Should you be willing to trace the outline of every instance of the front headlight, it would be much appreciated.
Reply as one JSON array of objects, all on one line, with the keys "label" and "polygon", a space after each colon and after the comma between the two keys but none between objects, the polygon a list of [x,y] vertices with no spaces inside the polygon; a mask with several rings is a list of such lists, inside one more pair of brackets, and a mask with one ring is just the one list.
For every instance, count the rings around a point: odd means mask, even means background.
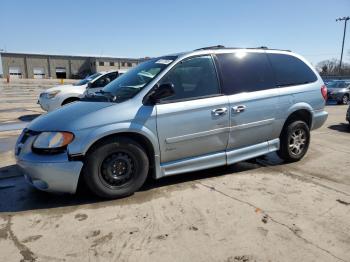
[{"label": "front headlight", "polygon": [[53,98],[58,94],[61,92],[58,90],[54,91],[53,91],[46,93],[46,97],[49,99]]},{"label": "front headlight", "polygon": [[33,144],[33,149],[36,149],[40,151],[49,152],[58,152],[64,150],[67,146],[69,144],[73,141],[74,137],[73,133],[67,132],[43,132],[38,135]]}]

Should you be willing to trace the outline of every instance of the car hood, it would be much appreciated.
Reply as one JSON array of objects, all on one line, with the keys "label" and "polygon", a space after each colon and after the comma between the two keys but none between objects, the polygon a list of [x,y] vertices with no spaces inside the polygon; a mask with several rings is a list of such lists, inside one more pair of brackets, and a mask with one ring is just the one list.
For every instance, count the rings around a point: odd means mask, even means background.
[{"label": "car hood", "polygon": [[55,86],[46,90],[45,91],[45,92],[60,91],[64,92],[65,91],[69,91],[86,86],[87,85],[79,86],[75,86],[71,84],[66,84],[68,85],[61,85]]},{"label": "car hood", "polygon": [[[87,102],[75,102],[64,106],[57,109],[53,111],[42,115],[31,122],[27,127],[29,129],[35,131],[71,131],[78,130],[94,126],[101,124],[101,121],[105,118],[110,114],[107,109],[113,105],[118,106],[118,104],[109,102]],[[99,112],[104,110],[107,112]]]}]

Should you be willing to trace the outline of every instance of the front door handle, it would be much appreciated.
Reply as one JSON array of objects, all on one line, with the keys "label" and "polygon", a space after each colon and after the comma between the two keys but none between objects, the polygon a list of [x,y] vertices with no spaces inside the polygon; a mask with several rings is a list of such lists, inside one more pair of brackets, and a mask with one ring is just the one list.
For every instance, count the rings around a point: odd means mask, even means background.
[{"label": "front door handle", "polygon": [[235,113],[239,113],[245,111],[246,107],[245,105],[240,105],[236,106],[233,106],[232,109]]},{"label": "front door handle", "polygon": [[218,116],[223,115],[227,113],[227,108],[219,108],[212,110],[212,113],[214,116]]}]

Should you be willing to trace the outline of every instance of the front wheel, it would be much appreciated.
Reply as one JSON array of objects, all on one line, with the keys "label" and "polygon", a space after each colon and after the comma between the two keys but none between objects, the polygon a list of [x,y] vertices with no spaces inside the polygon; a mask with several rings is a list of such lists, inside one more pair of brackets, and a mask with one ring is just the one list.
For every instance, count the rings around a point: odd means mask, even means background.
[{"label": "front wheel", "polygon": [[303,158],[307,151],[309,146],[310,140],[310,133],[308,125],[305,122],[297,120],[299,121],[294,121],[287,124],[284,128],[280,137],[280,148],[277,152],[278,156],[287,162],[294,162],[298,161]]},{"label": "front wheel", "polygon": [[147,155],[144,150],[139,144],[132,140],[127,138],[111,138],[92,148],[87,154],[84,169],[84,179],[87,185],[92,192],[101,197],[108,198],[118,198],[130,195],[132,194],[140,188],[146,180],[149,168],[149,161]]},{"label": "front wheel", "polygon": [[343,105],[347,105],[349,101],[349,96],[348,95],[344,95],[342,98],[342,101],[341,101]]}]

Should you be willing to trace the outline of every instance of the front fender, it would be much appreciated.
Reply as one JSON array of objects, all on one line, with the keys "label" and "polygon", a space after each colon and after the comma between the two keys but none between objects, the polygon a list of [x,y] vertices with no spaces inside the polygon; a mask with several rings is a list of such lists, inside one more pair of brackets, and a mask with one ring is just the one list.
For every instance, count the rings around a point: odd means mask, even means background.
[{"label": "front fender", "polygon": [[77,93],[65,93],[61,95],[60,101],[62,102],[66,100],[67,99],[71,98],[75,98],[79,99],[83,97],[83,94]]},{"label": "front fender", "polygon": [[[156,156],[159,156],[159,147],[157,135],[150,128],[140,124],[131,122],[124,122],[120,123],[116,123],[104,126],[99,127],[92,130],[88,129],[76,132],[75,134],[75,138],[72,144],[69,145],[69,154],[74,155],[85,155],[89,148],[97,141],[104,137],[115,134],[126,133],[134,133],[142,135],[150,141],[153,147]],[[155,130],[155,122],[154,124],[152,129]]]}]

